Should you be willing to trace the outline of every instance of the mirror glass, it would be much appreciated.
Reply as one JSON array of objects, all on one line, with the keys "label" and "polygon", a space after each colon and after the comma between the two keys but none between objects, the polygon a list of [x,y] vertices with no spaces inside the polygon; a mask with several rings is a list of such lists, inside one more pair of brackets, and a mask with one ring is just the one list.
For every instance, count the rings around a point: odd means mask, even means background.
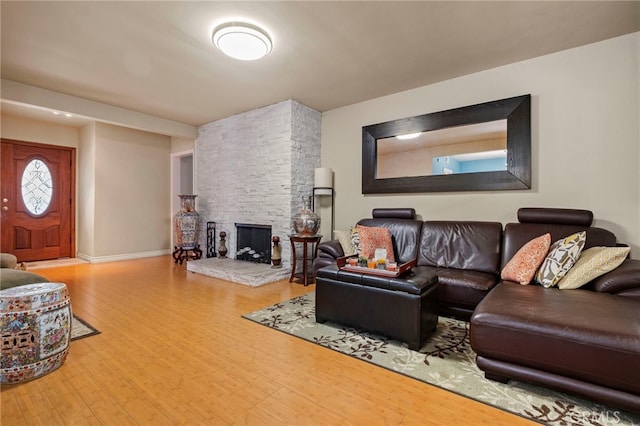
[{"label": "mirror glass", "polygon": [[363,127],[363,156],[362,183],[363,193],[430,192],[488,190],[529,189],[531,180],[531,140],[530,95],[516,97],[411,117]]},{"label": "mirror glass", "polygon": [[506,170],[507,148],[507,120],[503,119],[490,122],[455,127],[378,139],[377,144],[377,160],[376,179],[387,178],[438,175]]}]

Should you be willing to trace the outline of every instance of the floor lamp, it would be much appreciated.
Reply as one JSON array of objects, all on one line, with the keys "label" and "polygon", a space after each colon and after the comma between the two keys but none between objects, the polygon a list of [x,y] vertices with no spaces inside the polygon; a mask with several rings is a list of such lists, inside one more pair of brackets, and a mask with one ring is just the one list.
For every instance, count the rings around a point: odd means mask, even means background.
[{"label": "floor lamp", "polygon": [[333,239],[334,227],[334,222],[335,216],[334,212],[335,192],[333,188],[333,171],[329,168],[315,168],[314,184],[312,198],[312,210],[315,210],[315,200],[316,196],[331,196],[331,218],[330,239]]}]

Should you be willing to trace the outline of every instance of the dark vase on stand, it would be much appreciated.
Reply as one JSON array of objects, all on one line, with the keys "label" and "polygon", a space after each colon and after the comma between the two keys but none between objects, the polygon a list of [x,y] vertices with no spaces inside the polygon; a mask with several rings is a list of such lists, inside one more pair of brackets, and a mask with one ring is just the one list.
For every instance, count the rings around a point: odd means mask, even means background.
[{"label": "dark vase on stand", "polygon": [[220,237],[220,242],[218,251],[220,256],[220,258],[226,258],[226,255],[228,251],[226,245],[226,233],[225,231],[221,231],[219,235]]},{"label": "dark vase on stand", "polygon": [[174,248],[173,257],[175,262],[182,264],[184,260],[195,259],[200,259],[202,255],[202,251],[198,243],[199,230],[200,226],[200,215],[195,208],[195,201],[196,195],[179,195],[181,203],[181,210],[174,216]]},{"label": "dark vase on stand", "polygon": [[281,248],[279,244],[280,242],[280,237],[278,236],[273,236],[272,239],[273,245],[272,252],[271,256],[272,266],[271,268],[275,269],[282,268],[281,257]]},{"label": "dark vase on stand", "polygon": [[296,234],[304,236],[311,236],[316,234],[320,226],[320,216],[311,210],[311,198],[308,196],[303,196],[303,207],[293,218],[293,226]]}]

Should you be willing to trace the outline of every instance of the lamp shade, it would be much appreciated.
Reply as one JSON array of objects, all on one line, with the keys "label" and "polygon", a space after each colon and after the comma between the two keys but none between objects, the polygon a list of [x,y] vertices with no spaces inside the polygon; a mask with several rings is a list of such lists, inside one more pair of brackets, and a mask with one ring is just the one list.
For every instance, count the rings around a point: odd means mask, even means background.
[{"label": "lamp shade", "polygon": [[331,195],[333,186],[333,172],[331,168],[315,168],[314,186],[316,195]]}]

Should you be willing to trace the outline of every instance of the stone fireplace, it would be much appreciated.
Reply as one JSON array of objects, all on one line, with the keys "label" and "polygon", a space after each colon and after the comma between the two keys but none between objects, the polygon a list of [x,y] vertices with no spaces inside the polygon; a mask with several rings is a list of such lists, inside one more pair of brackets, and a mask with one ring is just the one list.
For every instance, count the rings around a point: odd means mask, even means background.
[{"label": "stone fireplace", "polygon": [[[195,147],[195,163],[197,207],[203,219],[203,224],[209,221],[216,221],[216,232],[226,231],[227,257],[236,258],[239,250],[238,237],[236,224],[264,224],[271,227],[271,235],[281,237],[283,267],[291,268],[291,249],[287,234],[292,232],[291,218],[302,208],[302,196],[312,194],[315,168],[320,166],[320,140],[321,114],[293,100],[289,100],[200,126]],[[203,227],[201,246],[206,247],[206,231]]]}]

